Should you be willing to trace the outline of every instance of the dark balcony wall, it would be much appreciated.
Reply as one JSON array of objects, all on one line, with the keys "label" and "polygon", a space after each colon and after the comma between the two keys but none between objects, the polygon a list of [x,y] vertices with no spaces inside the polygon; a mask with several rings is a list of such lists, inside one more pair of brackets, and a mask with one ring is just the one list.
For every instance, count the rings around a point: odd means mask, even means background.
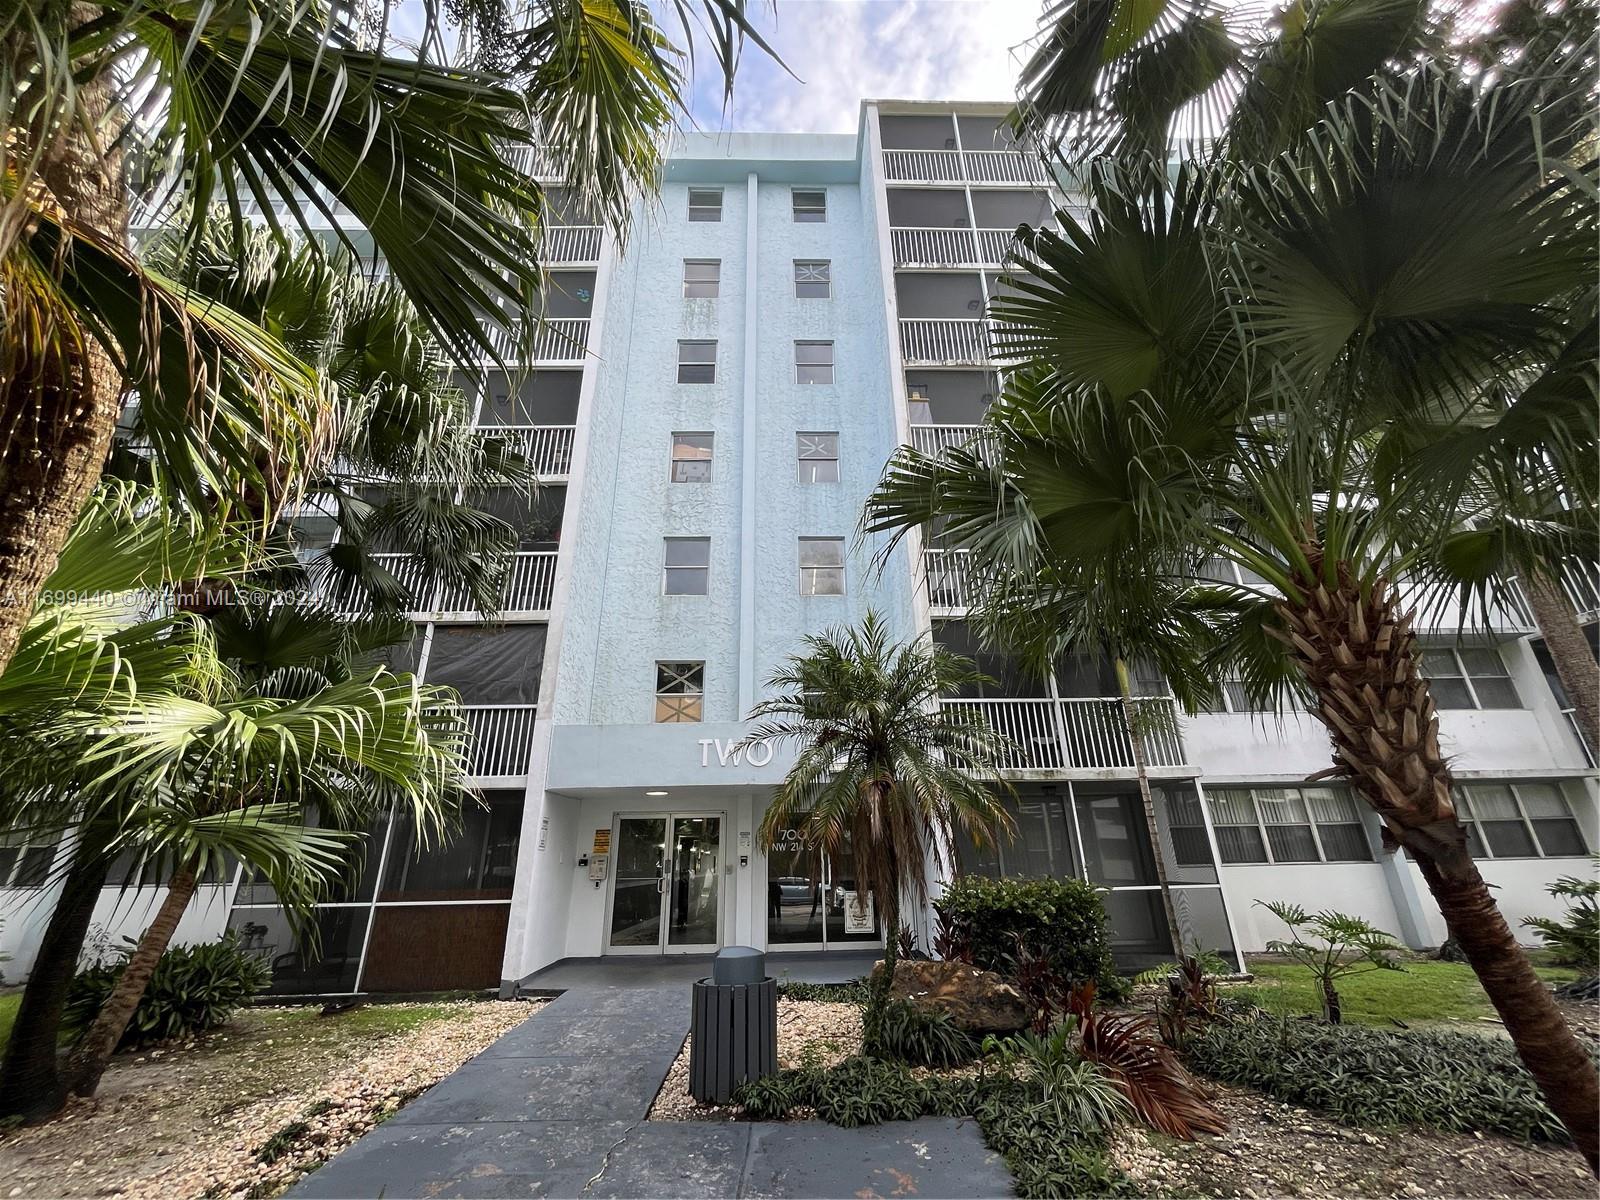
[{"label": "dark balcony wall", "polygon": [[582,378],[581,369],[543,369],[519,375],[496,371],[488,372],[478,410],[478,422],[483,425],[570,425],[575,424]]},{"label": "dark balcony wall", "polygon": [[364,992],[415,992],[488,989],[499,985],[509,910],[508,904],[381,907],[376,910],[363,981]]},{"label": "dark balcony wall", "polygon": [[384,882],[378,897],[380,903],[388,901],[444,901],[511,898],[524,798],[522,792],[490,792],[484,796],[487,808],[470,801],[464,808],[460,826],[442,838],[435,836],[420,846],[409,814],[398,819],[390,845]]},{"label": "dark balcony wall", "polygon": [[934,370],[912,368],[906,372],[908,397],[918,394],[926,397],[926,409],[913,400],[910,418],[913,424],[975,424],[981,421],[984,413],[998,391],[998,381],[991,373],[982,371]]},{"label": "dark balcony wall", "polygon": [[975,190],[972,195],[972,204],[977,227],[992,229],[1012,229],[1021,223],[1036,227],[1047,223],[1053,213],[1049,198],[1045,193],[1033,191]]},{"label": "dark balcony wall", "polygon": [[541,624],[494,626],[477,625],[440,625],[435,627],[425,674],[426,683],[455,687],[465,704],[536,704],[545,651],[546,627]]},{"label": "dark balcony wall", "polygon": [[891,227],[966,227],[971,224],[963,191],[956,189],[912,189],[892,188],[887,191],[888,209]]},{"label": "dark balcony wall", "polygon": [[884,149],[923,149],[938,150],[954,148],[955,127],[950,114],[933,115],[880,115],[880,132]]},{"label": "dark balcony wall", "polygon": [[543,315],[548,318],[587,318],[592,315],[593,299],[597,273],[591,271],[553,271],[549,273],[548,281],[543,292]]},{"label": "dark balcony wall", "polygon": [[470,493],[468,499],[471,504],[507,522],[517,532],[519,550],[557,549],[561,537],[567,488],[562,485],[543,485],[531,496],[510,488],[495,488]]},{"label": "dark balcony wall", "polygon": [[898,315],[903,318],[982,318],[984,298],[981,279],[977,272],[899,274],[895,279]]},{"label": "dark balcony wall", "polygon": [[1015,149],[1016,142],[1004,119],[1000,117],[963,115],[957,118],[962,149],[971,151]]},{"label": "dark balcony wall", "polygon": [[935,624],[933,634],[937,643],[953,652],[972,659],[980,671],[993,681],[970,686],[960,693],[960,698],[1001,697],[1034,698],[1047,695],[1047,682],[1037,673],[1029,670],[1021,663],[1002,652],[984,646],[974,630],[964,621],[943,621]]}]

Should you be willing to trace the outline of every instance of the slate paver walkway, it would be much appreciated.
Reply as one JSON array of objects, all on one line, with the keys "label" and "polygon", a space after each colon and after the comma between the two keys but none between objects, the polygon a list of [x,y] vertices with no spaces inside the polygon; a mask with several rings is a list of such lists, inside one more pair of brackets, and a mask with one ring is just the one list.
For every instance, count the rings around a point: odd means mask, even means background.
[{"label": "slate paver walkway", "polygon": [[563,994],[291,1189],[288,1195],[301,1200],[491,1197],[995,1197],[1012,1195],[1009,1173],[969,1120],[933,1118],[848,1130],[817,1122],[771,1123],[696,1121],[648,1122],[644,1118],[688,1031],[689,988],[578,988]]}]

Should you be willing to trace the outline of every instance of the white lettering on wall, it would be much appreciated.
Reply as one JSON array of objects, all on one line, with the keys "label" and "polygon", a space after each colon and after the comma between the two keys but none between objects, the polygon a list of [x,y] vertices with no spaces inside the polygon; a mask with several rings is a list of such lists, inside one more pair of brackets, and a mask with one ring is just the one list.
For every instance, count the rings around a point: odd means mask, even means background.
[{"label": "white lettering on wall", "polygon": [[702,768],[711,766],[711,753],[715,752],[720,767],[738,766],[745,762],[752,767],[765,767],[771,763],[774,751],[772,745],[766,742],[754,743],[747,747],[741,746],[737,740],[709,739],[699,739]]}]

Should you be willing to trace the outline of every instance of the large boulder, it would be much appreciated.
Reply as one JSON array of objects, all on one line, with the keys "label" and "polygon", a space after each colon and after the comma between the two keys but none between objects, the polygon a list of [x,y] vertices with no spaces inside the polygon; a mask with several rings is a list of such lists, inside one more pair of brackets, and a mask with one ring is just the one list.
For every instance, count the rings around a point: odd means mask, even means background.
[{"label": "large boulder", "polygon": [[[1026,1027],[1035,1014],[1018,989],[997,973],[979,969],[969,964],[952,961],[899,960],[895,966],[891,997],[903,1000],[924,1011],[945,1013],[958,1028],[975,1035],[1013,1033]],[[875,968],[875,974],[883,969],[881,961]]]}]

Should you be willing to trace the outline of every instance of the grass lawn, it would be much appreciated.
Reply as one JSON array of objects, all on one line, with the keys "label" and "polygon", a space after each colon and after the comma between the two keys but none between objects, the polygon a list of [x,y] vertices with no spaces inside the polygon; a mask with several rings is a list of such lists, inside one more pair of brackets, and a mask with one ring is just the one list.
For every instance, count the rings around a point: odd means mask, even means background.
[{"label": "grass lawn", "polygon": [[[1405,972],[1373,971],[1336,981],[1345,1021],[1388,1025],[1393,1018],[1410,1024],[1456,1020],[1469,1022],[1496,1015],[1470,967],[1463,963],[1418,961],[1405,963]],[[1257,982],[1239,990],[1271,1012],[1320,1014],[1320,996],[1307,967],[1281,963],[1251,963]],[[1579,972],[1568,968],[1536,967],[1537,975],[1551,984],[1576,979]]]}]

